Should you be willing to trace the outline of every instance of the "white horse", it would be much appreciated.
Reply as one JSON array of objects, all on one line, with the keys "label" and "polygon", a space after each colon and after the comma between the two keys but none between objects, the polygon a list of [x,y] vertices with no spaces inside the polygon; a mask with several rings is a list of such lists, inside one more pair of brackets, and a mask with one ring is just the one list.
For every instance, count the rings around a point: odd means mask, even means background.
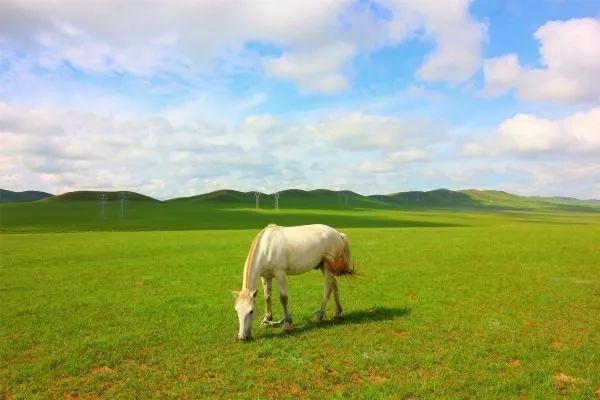
[{"label": "white horse", "polygon": [[350,263],[350,251],[346,235],[326,225],[310,225],[291,227],[281,227],[271,223],[256,236],[251,246],[244,266],[242,291],[236,293],[235,308],[238,314],[239,326],[238,339],[243,340],[250,338],[257,292],[257,283],[259,276],[262,281],[266,306],[263,324],[268,325],[272,324],[271,284],[274,277],[278,282],[281,302],[284,310],[283,329],[292,328],[292,317],[288,307],[286,276],[304,273],[313,269],[321,269],[324,276],[324,292],[320,307],[316,314],[316,319],[319,323],[323,318],[329,296],[333,291],[335,302],[334,317],[339,317],[342,311],[335,277],[353,273]]}]

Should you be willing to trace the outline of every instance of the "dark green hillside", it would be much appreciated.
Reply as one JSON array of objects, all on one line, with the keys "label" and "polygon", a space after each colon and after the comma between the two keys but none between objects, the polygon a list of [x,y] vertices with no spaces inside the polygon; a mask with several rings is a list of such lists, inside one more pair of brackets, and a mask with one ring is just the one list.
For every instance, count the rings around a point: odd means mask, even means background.
[{"label": "dark green hillside", "polygon": [[480,203],[467,194],[462,192],[445,189],[438,189],[430,191],[415,191],[401,192],[388,195],[375,195],[370,197],[385,201],[387,203],[392,203],[398,206],[439,207],[467,207],[469,206],[476,207],[480,206]]},{"label": "dark green hillside", "polygon": [[[324,223],[340,227],[395,226],[427,226],[429,216],[438,213],[448,214],[447,224],[452,225],[465,223],[460,215],[474,212],[481,214],[486,213],[493,219],[494,215],[510,213],[515,216],[533,212],[563,218],[561,214],[575,212],[586,218],[597,218],[591,214],[600,215],[600,205],[590,204],[563,204],[548,198],[537,199],[519,196],[503,192],[475,190],[454,191],[443,189],[424,192],[406,192],[389,195],[364,196],[350,191],[313,190],[309,191],[293,189],[280,192],[279,211],[274,210],[274,194],[261,194],[259,210],[255,210],[254,192],[242,192],[231,190],[222,190],[192,197],[175,199],[162,202],[134,192],[125,192],[127,202],[121,207],[118,192],[83,191],[67,193],[40,201],[0,204],[0,231],[53,231],[120,230],[169,230],[258,228],[272,222],[282,225],[291,225],[311,223]],[[103,203],[100,196],[105,193],[108,201]]]},{"label": "dark green hillside", "polygon": [[460,192],[467,195],[474,201],[485,206],[520,208],[537,208],[543,205],[539,202],[530,198],[516,195],[502,191],[492,190],[486,190],[468,189]]},{"label": "dark green hillside", "polygon": [[[279,202],[281,207],[306,208],[326,209],[349,208],[368,208],[372,209],[383,208],[389,208],[386,204],[351,191],[335,191],[324,189],[319,189],[307,191],[295,189],[281,191]],[[269,200],[273,202],[273,195],[269,195]]]},{"label": "dark green hillside", "polygon": [[124,193],[125,199],[131,201],[159,202],[159,200],[153,198],[139,193],[128,191],[75,191],[73,192],[69,192],[49,198],[45,201],[54,202],[75,202],[100,201],[103,195],[105,195],[107,201],[119,201],[121,193]]},{"label": "dark green hillside", "polygon": [[[294,189],[279,191],[279,207],[283,209],[405,209],[418,209],[509,210],[552,209],[567,211],[600,211],[600,200],[582,200],[560,197],[525,197],[501,191],[469,189],[456,191],[445,189],[439,189],[428,191],[411,191],[382,195],[372,195],[366,196],[348,190],[336,191],[325,189],[308,190]],[[173,198],[164,202],[173,206],[177,204],[202,205],[215,208],[254,208],[256,203],[254,191],[244,192],[226,189],[188,197]],[[159,202],[159,200],[134,192],[104,191],[75,191],[43,199],[47,202],[79,202],[100,201],[102,194],[106,195],[108,201],[119,200],[120,193],[125,193],[126,199],[130,201]],[[261,209],[272,209],[275,205],[275,194],[260,193],[259,204]]]},{"label": "dark green hillside", "polygon": [[36,201],[47,198],[54,196],[52,194],[40,191],[30,191],[16,192],[4,189],[0,189],[0,203],[17,202],[25,202]]},{"label": "dark green hillside", "polygon": [[172,202],[179,203],[177,202],[194,203],[207,203],[240,204],[253,204],[255,200],[254,192],[244,192],[226,189],[224,190],[219,190],[194,196],[175,198],[166,201],[168,202]]},{"label": "dark green hillside", "polygon": [[[322,209],[353,208],[389,208],[390,206],[380,201],[359,194],[351,191],[335,191],[324,189],[318,189],[309,191],[298,189],[287,189],[279,192],[279,203],[281,208],[303,208]],[[217,205],[221,205],[224,207],[255,207],[255,192],[243,192],[232,190],[219,190],[214,192],[188,197],[177,198],[166,201],[169,203],[183,203]],[[260,193],[260,198],[259,200],[261,208],[273,208],[275,201],[275,194]]]}]

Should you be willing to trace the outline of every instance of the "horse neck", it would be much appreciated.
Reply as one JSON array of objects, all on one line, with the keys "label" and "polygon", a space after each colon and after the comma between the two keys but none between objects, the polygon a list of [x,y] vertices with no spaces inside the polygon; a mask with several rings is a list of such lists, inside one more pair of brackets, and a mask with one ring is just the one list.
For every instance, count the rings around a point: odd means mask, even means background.
[{"label": "horse neck", "polygon": [[262,257],[261,244],[261,238],[264,230],[259,233],[255,239],[252,244],[247,258],[245,263],[243,275],[243,282],[242,289],[255,290],[257,285],[256,286],[256,282],[260,273],[259,269],[261,264],[259,259]]}]

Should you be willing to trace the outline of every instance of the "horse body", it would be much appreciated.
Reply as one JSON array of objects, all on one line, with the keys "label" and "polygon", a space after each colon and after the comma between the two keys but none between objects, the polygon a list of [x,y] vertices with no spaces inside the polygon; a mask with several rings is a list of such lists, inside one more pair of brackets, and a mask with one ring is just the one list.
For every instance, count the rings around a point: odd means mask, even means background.
[{"label": "horse body", "polygon": [[336,302],[335,317],[342,313],[335,276],[351,274],[349,246],[345,235],[326,225],[310,225],[291,227],[282,227],[275,225],[269,225],[258,234],[254,240],[245,263],[242,291],[237,294],[236,305],[240,324],[239,339],[249,338],[252,324],[258,277],[262,280],[266,305],[263,323],[267,324],[272,321],[271,298],[271,282],[274,277],[278,282],[280,297],[284,310],[284,328],[290,328],[292,323],[291,314],[288,309],[287,275],[298,275],[317,268],[323,271],[325,286],[321,307],[316,316],[317,320],[322,320],[327,301],[332,291]]}]

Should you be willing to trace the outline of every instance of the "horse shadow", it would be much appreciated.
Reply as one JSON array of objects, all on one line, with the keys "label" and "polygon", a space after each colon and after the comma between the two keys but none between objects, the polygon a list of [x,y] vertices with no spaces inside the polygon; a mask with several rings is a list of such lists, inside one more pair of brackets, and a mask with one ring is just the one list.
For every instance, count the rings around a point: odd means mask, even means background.
[{"label": "horse shadow", "polygon": [[286,332],[279,329],[267,328],[262,328],[271,331],[261,337],[268,339],[277,338],[282,336],[295,336],[309,331],[325,329],[329,329],[336,326],[371,323],[376,322],[391,320],[402,317],[408,316],[411,312],[410,308],[404,307],[399,308],[377,307],[368,309],[348,312],[343,314],[340,318],[334,319],[329,318],[318,323],[311,319],[305,319],[298,323],[294,323],[294,328]]}]

